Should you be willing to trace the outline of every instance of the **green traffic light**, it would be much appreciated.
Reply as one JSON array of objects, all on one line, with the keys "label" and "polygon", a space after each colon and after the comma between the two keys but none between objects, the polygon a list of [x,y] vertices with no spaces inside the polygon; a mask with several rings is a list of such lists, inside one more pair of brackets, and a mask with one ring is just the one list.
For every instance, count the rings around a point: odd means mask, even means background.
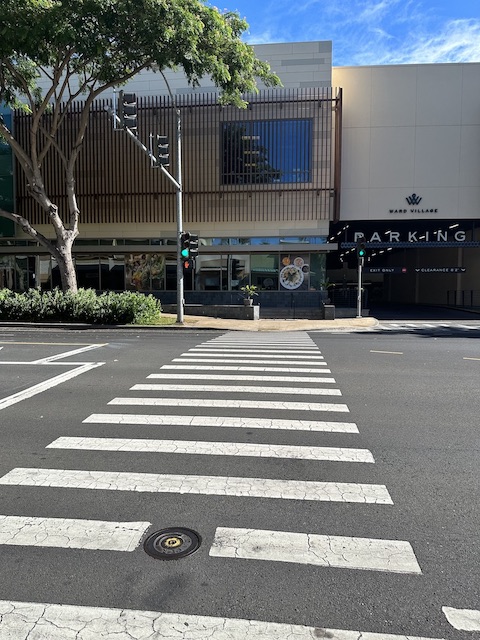
[{"label": "green traffic light", "polygon": [[359,257],[364,257],[365,255],[365,250],[361,249],[360,249],[358,253]]},{"label": "green traffic light", "polygon": [[181,250],[181,256],[184,258],[188,258],[190,253],[189,249],[187,248],[185,248]]}]

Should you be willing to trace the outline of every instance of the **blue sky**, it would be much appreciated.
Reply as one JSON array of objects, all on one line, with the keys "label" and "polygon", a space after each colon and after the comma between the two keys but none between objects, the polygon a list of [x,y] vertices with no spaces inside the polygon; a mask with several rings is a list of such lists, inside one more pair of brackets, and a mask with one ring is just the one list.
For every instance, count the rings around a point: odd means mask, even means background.
[{"label": "blue sky", "polygon": [[245,39],[252,44],[296,41],[333,40],[333,66],[355,65],[460,62],[480,62],[480,0],[359,0],[263,0],[224,0],[221,9],[236,10],[246,19],[250,27]]}]

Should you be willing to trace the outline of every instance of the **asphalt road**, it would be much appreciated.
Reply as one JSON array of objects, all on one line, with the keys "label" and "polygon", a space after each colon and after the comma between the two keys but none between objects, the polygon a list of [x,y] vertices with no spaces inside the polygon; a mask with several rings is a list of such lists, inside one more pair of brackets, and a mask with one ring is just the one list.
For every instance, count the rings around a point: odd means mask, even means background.
[{"label": "asphalt road", "polygon": [[[367,333],[338,335],[318,332],[308,334],[323,355],[342,397],[295,396],[294,389],[320,387],[314,383],[291,382],[295,375],[287,371],[277,384],[267,372],[263,380],[232,384],[284,387],[283,394],[192,390],[130,391],[132,385],[158,381],[146,378],[191,349],[223,336],[215,331],[17,331],[4,329],[0,335],[0,425],[1,431],[0,478],[17,468],[211,476],[385,485],[394,504],[371,504],[214,495],[80,489],[0,484],[0,515],[150,523],[146,533],[172,526],[189,527],[200,534],[203,544],[192,556],[168,562],[150,558],[139,543],[131,552],[9,544],[0,543],[1,562],[0,601],[52,603],[258,620],[316,627],[318,638],[322,628],[408,636],[457,639],[480,638],[480,633],[455,630],[447,621],[441,607],[480,609],[478,382],[480,378],[480,340],[460,334]],[[218,527],[401,541],[410,543],[422,573],[404,573],[296,563],[294,549],[287,543],[273,561],[219,557],[209,555]],[[287,415],[284,409],[260,406],[264,400],[345,403],[350,412],[333,415],[317,410],[289,409],[288,420],[343,420],[357,424],[358,433],[206,426],[177,425],[84,423],[91,414],[145,414],[205,417],[224,416],[281,420]],[[59,438],[79,438],[210,441],[218,448],[211,455],[45,448]],[[375,464],[326,460],[220,455],[221,443],[353,448],[371,452]],[[114,397],[173,398],[181,402],[167,406],[111,406]],[[175,377],[161,381],[177,385],[199,384],[198,371],[187,366]],[[258,405],[246,408],[202,406],[203,400],[250,400]],[[49,388],[53,378],[79,370],[84,362],[88,369]],[[276,543],[265,533],[259,546],[270,552]],[[261,347],[252,344],[247,353],[259,356]],[[243,333],[228,334],[241,346]],[[289,335],[277,333],[274,339],[287,342]],[[16,393],[15,402],[5,407],[2,403]],[[33,387],[39,392],[27,397]]]}]

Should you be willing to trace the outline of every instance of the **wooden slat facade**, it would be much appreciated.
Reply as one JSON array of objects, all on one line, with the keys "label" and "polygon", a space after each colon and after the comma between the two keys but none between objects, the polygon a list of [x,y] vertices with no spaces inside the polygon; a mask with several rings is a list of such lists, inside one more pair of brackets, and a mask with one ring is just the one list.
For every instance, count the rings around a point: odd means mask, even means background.
[{"label": "wooden slat facade", "polygon": [[[338,204],[336,192],[340,183],[340,134],[341,92],[328,88],[272,90],[250,97],[248,109],[218,106],[216,94],[195,94],[179,95],[176,99],[182,116],[183,154],[184,220],[186,225],[199,226],[203,223],[227,222],[266,222],[335,220]],[[107,100],[95,103],[76,170],[76,186],[82,224],[173,224],[175,220],[175,188],[162,174],[160,170],[151,168],[150,161],[122,130],[113,130],[112,119],[105,110]],[[310,122],[312,137],[310,150],[308,182],[280,182],[245,184],[222,184],[222,165],[223,161],[222,130],[225,123],[248,123],[280,120],[302,120]],[[171,171],[175,166],[175,113],[168,96],[138,98],[138,137],[148,146],[149,133],[167,135],[170,141]],[[45,160],[43,172],[47,193],[65,218],[67,205],[62,167],[57,154],[51,149]],[[17,211],[38,225],[47,223],[46,216],[29,195],[22,171],[17,166]],[[78,103],[68,115],[62,128],[60,145],[66,152],[72,145],[81,107]],[[16,112],[15,124],[17,135],[27,146],[30,116]]]}]

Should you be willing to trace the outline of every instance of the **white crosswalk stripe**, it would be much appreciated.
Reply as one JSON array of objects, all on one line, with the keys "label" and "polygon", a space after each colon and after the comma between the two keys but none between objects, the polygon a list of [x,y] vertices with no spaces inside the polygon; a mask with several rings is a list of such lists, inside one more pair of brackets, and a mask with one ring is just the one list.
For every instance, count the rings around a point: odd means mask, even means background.
[{"label": "white crosswalk stripe", "polygon": [[[227,375],[215,374],[203,374],[195,373],[195,380],[238,381],[254,381],[265,382],[265,376],[253,375],[237,375],[231,374]],[[290,386],[293,383],[313,383],[318,384],[335,383],[335,379],[330,377],[310,377],[306,376],[300,377],[289,376],[287,381]],[[170,380],[176,378],[184,379],[185,375],[171,372],[167,374],[149,374],[146,379],[155,379]],[[285,376],[268,376],[268,382],[286,382]],[[323,369],[320,373],[324,373]]]},{"label": "white crosswalk stripe", "polygon": [[216,531],[214,541],[210,550],[210,556],[243,559],[265,560],[364,570],[406,573],[422,573],[409,542],[394,540],[385,540],[274,531],[219,527]]},{"label": "white crosswalk stripe", "polygon": [[90,520],[14,516],[0,515],[0,545],[13,545],[101,550],[120,551],[132,551],[139,545],[142,535],[152,523],[146,522],[110,522]]},{"label": "white crosswalk stripe", "polygon": [[273,420],[262,418],[235,417],[227,416],[214,416],[210,417],[189,415],[180,416],[176,415],[136,414],[125,414],[91,414],[82,422],[87,423],[110,424],[179,426],[260,429],[331,432],[342,433],[358,433],[358,428],[355,423],[345,422],[313,421],[309,420]]},{"label": "white crosswalk stripe", "polygon": [[475,324],[469,325],[461,323],[423,322],[417,322],[403,323],[381,322],[375,326],[371,327],[354,329],[354,331],[363,332],[390,331],[407,331],[407,332],[415,330],[420,331],[424,330],[433,331],[476,331],[480,330],[480,324],[476,325]]},{"label": "white crosswalk stripe", "polygon": [[340,389],[327,388],[289,387],[285,386],[281,387],[237,385],[193,384],[154,384],[143,383],[136,384],[129,389],[132,391],[174,391],[230,393],[246,393],[250,394],[259,393],[277,394],[284,395],[286,392],[289,395],[316,395],[342,396]]},{"label": "white crosswalk stripe", "polygon": [[464,609],[457,609],[449,607],[442,607],[442,610],[449,623],[456,629],[462,631],[480,631],[480,610]]},{"label": "white crosswalk stripe", "polygon": [[[283,358],[288,357],[292,354],[305,356],[307,358],[314,357],[323,359],[323,356],[320,356],[318,349],[313,349],[313,348],[301,350],[293,349],[289,349],[287,353],[285,349],[273,348],[266,349],[264,348],[259,349],[255,347],[255,353],[265,354],[269,354],[277,358]],[[216,346],[214,347],[195,347],[188,350],[187,354],[219,354],[217,353],[234,354],[239,355],[243,353],[250,354],[251,352],[251,347],[222,347]]]},{"label": "white crosswalk stripe", "polygon": [[260,640],[285,640],[290,637],[299,640],[311,640],[322,637],[332,640],[413,640],[444,640],[424,637],[321,628],[234,618],[227,618],[149,611],[26,602],[2,600],[0,604],[0,637],[18,640],[38,639],[63,640],[79,638],[78,634],[82,629],[82,637],[106,640],[128,640],[144,638],[150,640],[164,640],[171,637],[177,640]]},{"label": "white crosswalk stripe", "polygon": [[[224,357],[220,358],[213,357],[187,356],[178,357],[173,359],[172,362],[179,363],[201,363],[205,364],[214,363],[223,363],[227,364],[231,363],[242,364],[259,364],[272,365],[272,360],[276,360],[271,358],[267,359],[266,356],[258,356],[266,359],[260,360],[255,360],[255,355],[250,354],[248,358],[239,358],[237,357],[230,359]],[[280,363],[279,361],[274,363],[278,365],[298,366],[300,363],[296,360],[289,360],[289,361]],[[304,366],[326,366],[325,361],[308,361]]]},{"label": "white crosswalk stripe", "polygon": [[339,412],[348,412],[349,410],[346,404],[334,403],[312,403],[290,402],[256,401],[247,400],[198,399],[158,398],[126,397],[118,397],[110,401],[108,405],[143,406],[167,406],[219,408],[225,408],[236,409],[240,408],[251,409],[287,410],[298,411]]},{"label": "white crosswalk stripe", "polygon": [[[276,352],[262,352],[262,350],[256,350],[256,353],[252,354],[250,349],[245,353],[248,353],[248,358],[259,358],[261,359],[266,357],[265,353],[268,353],[270,360],[282,360],[291,358],[291,354],[280,353]],[[192,350],[181,355],[183,358],[191,356],[205,358],[216,357],[221,354],[216,351],[197,352]],[[318,354],[313,354],[303,355],[302,358],[308,361],[311,360],[324,360],[324,356],[320,355]],[[238,358],[241,354],[234,352],[221,351],[222,358]]]},{"label": "white crosswalk stripe", "polygon": [[343,462],[354,462],[373,463],[374,459],[370,451],[363,449],[332,447],[314,447],[290,445],[257,444],[237,442],[214,442],[174,440],[131,439],[119,438],[60,437],[46,447],[49,448],[85,450],[166,453],[205,455],[246,456],[268,458],[281,458],[299,460],[329,460]]},{"label": "white crosswalk stripe", "polygon": [[[291,374],[292,373],[304,373],[321,375],[322,374],[330,374],[331,370],[327,368],[321,369],[314,369],[299,367],[294,368],[290,367],[245,366],[231,366],[227,365],[223,366],[213,366],[208,363],[202,364],[202,365],[185,362],[184,364],[168,365],[164,365],[160,368],[163,370],[172,370],[179,371],[179,370],[198,371],[254,371],[258,372]],[[321,365],[326,367],[326,363],[314,363],[317,365]]]},{"label": "white crosswalk stripe", "polygon": [[259,478],[161,474],[70,470],[15,468],[0,479],[0,485],[9,485],[84,489],[158,493],[195,494],[226,496],[238,496],[277,499],[376,504],[394,504],[385,486],[372,484],[283,480]]}]

